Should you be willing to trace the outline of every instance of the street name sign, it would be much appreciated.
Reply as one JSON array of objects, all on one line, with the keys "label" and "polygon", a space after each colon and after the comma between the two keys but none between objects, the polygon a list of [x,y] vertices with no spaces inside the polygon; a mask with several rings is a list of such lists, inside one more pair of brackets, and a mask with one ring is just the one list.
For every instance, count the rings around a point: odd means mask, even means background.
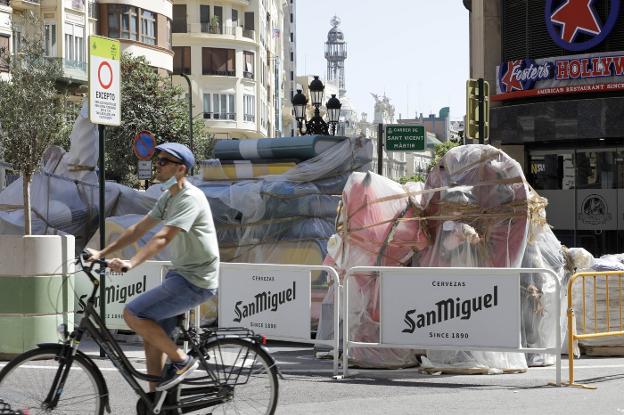
[{"label": "street name sign", "polygon": [[397,125],[386,125],[385,130],[385,145],[386,151],[423,151],[425,148],[425,130],[423,125],[413,125],[399,124]]},{"label": "street name sign", "polygon": [[92,123],[97,124],[113,126],[119,126],[121,121],[120,68],[120,41],[99,36],[91,35],[89,38],[89,118]]}]

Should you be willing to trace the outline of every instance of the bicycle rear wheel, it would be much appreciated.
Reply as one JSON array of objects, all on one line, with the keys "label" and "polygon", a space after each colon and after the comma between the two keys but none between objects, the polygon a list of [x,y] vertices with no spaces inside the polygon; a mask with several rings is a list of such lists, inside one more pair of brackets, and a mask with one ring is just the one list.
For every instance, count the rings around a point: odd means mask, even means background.
[{"label": "bicycle rear wheel", "polygon": [[[200,365],[177,389],[178,404],[194,405],[179,410],[179,414],[204,414],[208,411],[213,414],[259,414],[270,415],[274,414],[278,399],[278,388],[277,369],[272,363],[272,359],[261,347],[243,339],[233,338],[223,338],[204,344],[204,357],[207,361],[208,368],[219,380],[220,386],[210,383],[206,369]],[[221,403],[208,407],[201,403],[209,399],[216,399],[217,396],[222,396]]]},{"label": "bicycle rear wheel", "polygon": [[57,406],[49,409],[44,402],[49,393],[60,363],[57,357],[59,349],[43,347],[29,351],[17,357],[6,365],[0,372],[0,397],[15,410],[28,410],[29,415],[40,414],[61,414],[102,415],[104,411],[105,397],[104,387],[100,383],[90,364],[83,359],[80,355],[76,355]]}]

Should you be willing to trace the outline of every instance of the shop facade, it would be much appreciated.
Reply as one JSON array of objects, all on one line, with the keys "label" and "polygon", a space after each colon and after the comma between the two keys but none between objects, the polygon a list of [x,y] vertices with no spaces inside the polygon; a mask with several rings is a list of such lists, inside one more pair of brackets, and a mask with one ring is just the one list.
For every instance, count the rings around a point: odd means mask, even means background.
[{"label": "shop facade", "polygon": [[[563,245],[583,247],[595,255],[624,252],[624,15],[619,0],[592,0],[588,2],[571,2],[563,0],[510,0],[490,2],[484,0],[484,10],[494,10],[499,23],[500,55],[499,63],[485,72],[496,86],[490,117],[490,140],[497,146],[516,149],[530,185],[550,201],[547,208],[548,222]],[[483,25],[491,31],[494,25]]]}]

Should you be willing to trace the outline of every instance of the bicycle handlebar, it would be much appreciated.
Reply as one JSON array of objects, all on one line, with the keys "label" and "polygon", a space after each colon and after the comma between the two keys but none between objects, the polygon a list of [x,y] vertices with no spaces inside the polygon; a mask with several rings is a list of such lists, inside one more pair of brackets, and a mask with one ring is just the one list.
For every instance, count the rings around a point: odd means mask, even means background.
[{"label": "bicycle handlebar", "polygon": [[[102,259],[90,260],[92,254],[85,250],[79,255],[77,263],[78,261],[83,268],[87,268],[90,272],[95,264],[101,265],[99,267],[105,268],[109,267],[109,261],[103,258]],[[122,267],[122,272],[128,272],[128,267]],[[85,265],[85,262],[90,262],[92,265]]]}]

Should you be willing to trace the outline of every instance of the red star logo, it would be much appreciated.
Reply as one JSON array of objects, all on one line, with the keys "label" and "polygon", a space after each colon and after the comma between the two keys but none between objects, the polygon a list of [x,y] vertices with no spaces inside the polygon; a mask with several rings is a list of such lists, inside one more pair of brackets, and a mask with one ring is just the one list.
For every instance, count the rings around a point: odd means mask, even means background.
[{"label": "red star logo", "polygon": [[601,33],[601,28],[597,18],[591,5],[594,0],[568,0],[551,15],[551,22],[562,25],[561,37],[564,41],[571,43],[579,31],[597,35]]},{"label": "red star logo", "polygon": [[514,69],[520,67],[522,63],[522,60],[515,60],[507,62],[507,68],[505,73],[501,79],[501,83],[505,86],[505,92],[511,92],[514,90],[524,90],[520,80],[514,75]]}]

